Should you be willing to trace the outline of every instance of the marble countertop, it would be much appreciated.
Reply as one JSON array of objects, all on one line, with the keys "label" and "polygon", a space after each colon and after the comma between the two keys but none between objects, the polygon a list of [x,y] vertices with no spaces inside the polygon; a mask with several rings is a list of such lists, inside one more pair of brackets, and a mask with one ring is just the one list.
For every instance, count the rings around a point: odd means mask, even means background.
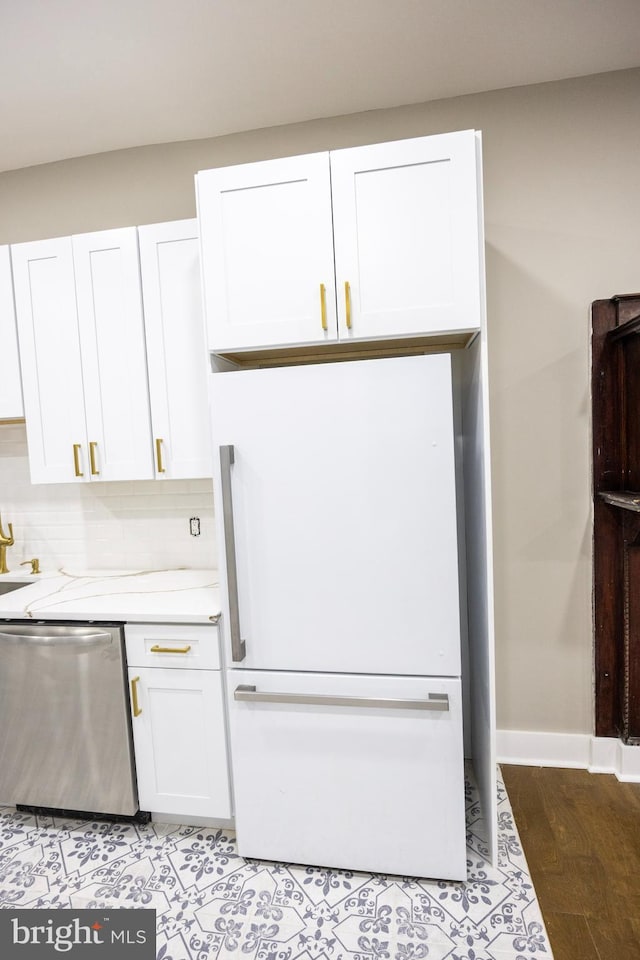
[{"label": "marble countertop", "polygon": [[0,583],[22,581],[24,586],[0,595],[0,619],[27,619],[140,622],[207,623],[220,614],[218,575],[216,570],[179,569],[151,571],[76,571],[63,569],[53,573],[29,575],[10,573],[0,576]]}]

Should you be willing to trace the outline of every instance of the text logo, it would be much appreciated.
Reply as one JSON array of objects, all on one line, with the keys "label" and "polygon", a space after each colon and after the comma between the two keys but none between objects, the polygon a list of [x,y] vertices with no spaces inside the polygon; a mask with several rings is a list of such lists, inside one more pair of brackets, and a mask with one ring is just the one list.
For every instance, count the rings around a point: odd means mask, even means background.
[{"label": "text logo", "polygon": [[45,960],[52,957],[68,956],[76,960],[156,960],[155,910],[144,909],[82,910],[65,909],[53,910],[24,909],[0,911],[0,956],[18,960]]}]

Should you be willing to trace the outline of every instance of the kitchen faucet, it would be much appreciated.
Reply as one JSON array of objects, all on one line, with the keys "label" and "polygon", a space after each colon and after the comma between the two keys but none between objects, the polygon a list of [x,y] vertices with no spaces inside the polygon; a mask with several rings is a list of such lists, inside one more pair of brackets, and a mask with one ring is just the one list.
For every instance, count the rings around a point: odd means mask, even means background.
[{"label": "kitchen faucet", "polygon": [[0,574],[4,574],[9,572],[6,562],[6,551],[8,546],[12,546],[15,542],[14,540],[12,523],[8,523],[9,536],[7,537],[4,533],[2,526],[2,522],[0,517]]}]

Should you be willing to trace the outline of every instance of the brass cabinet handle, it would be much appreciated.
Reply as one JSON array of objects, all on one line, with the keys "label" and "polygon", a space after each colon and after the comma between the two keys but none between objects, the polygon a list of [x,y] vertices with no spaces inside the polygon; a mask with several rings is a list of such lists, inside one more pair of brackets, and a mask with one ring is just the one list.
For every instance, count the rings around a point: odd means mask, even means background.
[{"label": "brass cabinet handle", "polygon": [[163,438],[156,438],[155,443],[156,450],[157,470],[158,473],[162,473],[166,472],[166,471],[163,465],[162,456],[162,448]]},{"label": "brass cabinet handle", "polygon": [[150,648],[151,652],[157,653],[182,654],[187,654],[191,649],[191,645],[186,645],[183,647],[163,647],[156,644]]},{"label": "brass cabinet handle", "polygon": [[350,285],[348,281],[345,281],[344,290],[345,288],[345,299],[346,321],[346,325],[347,329],[352,329],[351,308],[351,296]]},{"label": "brass cabinet handle", "polygon": [[328,331],[327,319],[326,296],[326,289],[325,284],[321,283],[320,286],[321,317],[321,322],[323,331]]},{"label": "brass cabinet handle", "polygon": [[83,477],[84,475],[80,468],[80,460],[79,458],[80,454],[81,444],[73,444],[73,449],[74,469],[76,477]]},{"label": "brass cabinet handle", "polygon": [[97,442],[90,442],[89,445],[90,462],[90,466],[91,474],[95,476],[99,475],[100,471],[96,468],[96,454]]},{"label": "brass cabinet handle", "polygon": [[138,676],[131,679],[131,692],[133,707],[133,716],[137,717],[142,714],[142,709],[140,708],[138,698],[137,685],[140,681],[140,677]]}]

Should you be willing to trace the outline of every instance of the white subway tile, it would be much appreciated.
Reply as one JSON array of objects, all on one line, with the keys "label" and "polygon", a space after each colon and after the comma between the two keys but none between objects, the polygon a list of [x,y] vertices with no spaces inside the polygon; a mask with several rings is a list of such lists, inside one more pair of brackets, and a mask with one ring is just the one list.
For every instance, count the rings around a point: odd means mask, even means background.
[{"label": "white subway tile", "polygon": [[[38,555],[43,570],[64,568],[153,569],[182,566],[201,568],[212,566],[217,561],[213,516],[212,481],[207,479],[74,484],[31,485],[29,474],[24,425],[0,425],[0,512],[4,521],[13,523],[16,545],[9,552],[9,567],[16,569],[22,559]],[[188,521],[192,515],[201,519],[201,536],[190,537]]]}]

